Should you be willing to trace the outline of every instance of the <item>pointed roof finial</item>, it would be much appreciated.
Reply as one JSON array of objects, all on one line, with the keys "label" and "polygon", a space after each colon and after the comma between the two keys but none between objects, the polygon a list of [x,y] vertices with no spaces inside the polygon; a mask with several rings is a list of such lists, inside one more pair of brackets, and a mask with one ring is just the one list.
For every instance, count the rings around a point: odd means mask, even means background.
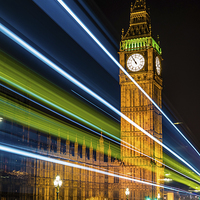
[{"label": "pointed roof finial", "polygon": [[83,138],[83,144],[85,147],[85,135]]},{"label": "pointed roof finial", "polygon": [[149,25],[149,29],[150,35],[152,33],[151,26],[151,22]]},{"label": "pointed roof finial", "polygon": [[146,11],[146,0],[144,0],[144,7]]},{"label": "pointed roof finial", "polygon": [[146,0],[136,0],[134,6],[132,10],[131,8],[132,12],[134,11],[145,10],[146,10]]},{"label": "pointed roof finial", "polygon": [[92,143],[92,138],[91,141],[90,148],[93,148]]},{"label": "pointed roof finial", "polygon": [[108,155],[109,156],[111,156],[111,153],[110,142],[109,142]]},{"label": "pointed roof finial", "polygon": [[123,39],[124,33],[124,29],[122,27],[121,39]]},{"label": "pointed roof finial", "polygon": [[160,42],[159,35],[157,35],[157,40],[159,46],[160,44]]},{"label": "pointed roof finial", "polygon": [[100,143],[103,143],[102,130],[101,128],[101,132]]},{"label": "pointed roof finial", "polygon": [[130,12],[133,12],[133,2],[131,2],[131,5]]},{"label": "pointed roof finial", "polygon": [[60,137],[60,128],[58,128],[58,137]]}]

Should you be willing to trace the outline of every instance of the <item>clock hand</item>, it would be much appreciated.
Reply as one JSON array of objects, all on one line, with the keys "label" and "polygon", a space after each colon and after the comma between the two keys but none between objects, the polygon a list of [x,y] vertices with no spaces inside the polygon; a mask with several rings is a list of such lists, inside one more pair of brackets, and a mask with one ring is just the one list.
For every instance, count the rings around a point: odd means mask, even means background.
[{"label": "clock hand", "polygon": [[137,66],[137,63],[133,57],[132,58],[132,59],[135,63]]}]

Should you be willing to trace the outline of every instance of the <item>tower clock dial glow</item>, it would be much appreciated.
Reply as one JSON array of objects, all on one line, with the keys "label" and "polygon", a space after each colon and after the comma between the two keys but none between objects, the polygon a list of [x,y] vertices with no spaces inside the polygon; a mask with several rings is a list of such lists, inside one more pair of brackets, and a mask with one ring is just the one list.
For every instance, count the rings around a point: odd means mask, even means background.
[{"label": "tower clock dial glow", "polygon": [[142,69],[145,63],[145,61],[144,57],[140,54],[136,53],[137,54],[133,54],[130,56],[129,57],[127,61],[127,65],[128,69],[134,72],[136,72]]},{"label": "tower clock dial glow", "polygon": [[161,65],[159,57],[157,55],[155,62],[157,74],[160,75],[161,73]]}]

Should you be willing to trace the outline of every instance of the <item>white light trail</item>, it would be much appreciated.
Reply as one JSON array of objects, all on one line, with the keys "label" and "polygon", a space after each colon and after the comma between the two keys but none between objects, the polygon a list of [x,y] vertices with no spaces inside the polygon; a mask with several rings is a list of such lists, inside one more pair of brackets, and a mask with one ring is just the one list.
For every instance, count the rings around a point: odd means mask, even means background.
[{"label": "white light trail", "polygon": [[[136,152],[159,163],[164,166],[177,173],[191,180],[200,184],[197,180],[193,179],[182,173],[172,168],[156,159],[141,152],[135,147],[134,146],[124,142],[122,139],[122,142],[125,143],[125,144],[120,143],[120,138],[115,137],[115,136],[111,134],[109,135],[116,138],[119,140],[118,141],[114,140],[104,135],[103,134],[102,136],[106,139],[117,144]],[[14,90],[2,84],[0,84],[0,86],[1,86],[7,89],[24,98],[29,100],[38,105],[60,116],[80,126],[81,126],[86,129],[98,135],[101,135],[100,133],[81,124],[59,113],[39,103],[35,101],[30,98],[29,98]],[[27,93],[31,92],[22,88],[17,85],[15,85],[23,91]],[[30,94],[34,96],[34,93],[30,93]],[[11,85],[13,85],[12,83]],[[1,116],[0,118],[1,120]]]},{"label": "white light trail", "polygon": [[23,156],[30,158],[37,159],[45,161],[54,163],[77,168],[82,169],[99,173],[124,179],[137,182],[143,184],[159,187],[171,190],[180,192],[185,193],[192,195],[197,195],[183,190],[179,190],[179,189],[166,186],[162,185],[158,185],[153,183],[148,182],[139,180],[132,178],[120,175],[115,174],[108,172],[96,169],[90,167],[86,167],[81,165],[75,164],[68,162],[60,160],[54,159],[56,158],[51,158],[44,156],[32,153],[14,148],[8,147],[4,145],[0,145],[0,150],[2,151],[11,153]]},{"label": "white light trail", "polygon": [[143,129],[129,118],[114,107],[113,106],[98,95],[84,85],[70,75],[59,67],[46,57],[27,43],[7,28],[2,24],[0,24],[0,31],[15,42],[32,54],[40,60],[46,64],[51,68],[67,79],[86,92],[102,103],[113,111],[117,114],[123,118],[142,132],[159,144],[175,156],[185,164],[197,174],[200,176],[200,173],[187,162],[177,154],[164,144],[154,137],[149,133]]},{"label": "white light trail", "polygon": [[115,120],[120,123],[120,121],[110,114],[99,107],[93,103],[91,102],[87,99],[82,96],[78,93],[73,90],[71,90],[72,92],[76,94],[76,95],[80,97],[89,103],[97,108],[111,117]]},{"label": "white light trail", "polygon": [[185,136],[174,124],[162,110],[151,98],[142,88],[129,74],[120,64],[111,54],[101,43],[93,34],[84,24],[74,13],[66,4],[63,0],[57,0],[62,7],[70,14],[73,18],[84,30],[97,44],[111,59],[124,73],[124,74],[128,76],[128,77],[142,92],[153,104],[163,115],[168,121],[177,131],[190,145],[195,151],[200,157],[200,153],[197,150],[192,144]]},{"label": "white light trail", "polygon": [[[93,128],[99,130],[100,132],[102,131],[111,137],[113,137],[116,141],[104,135],[105,138],[111,140],[111,141],[116,143],[117,140],[118,142],[119,145],[121,141],[120,138],[117,137],[104,130],[82,118],[57,105],[46,99],[24,88],[19,85],[18,85],[3,77],[0,78],[7,83],[15,86],[22,91],[27,93],[34,97],[35,97],[40,100],[41,100],[46,103],[63,112],[66,114],[71,116],[79,120],[83,123],[85,123],[89,125]],[[95,131],[94,130],[87,127],[82,124],[79,123],[57,112],[31,99],[30,99],[19,93],[1,84],[0,85],[19,95],[45,108],[46,109],[51,111],[60,116],[61,116],[66,119],[71,121],[76,124],[83,127],[84,128],[95,133],[99,135],[101,135],[99,132]]]},{"label": "white light trail", "polygon": [[[102,135],[102,136],[108,140],[113,142],[124,147],[136,152],[159,163],[164,166],[181,175],[191,180],[200,184],[197,180],[193,179],[192,178],[187,176],[163,163],[156,159],[143,153],[138,150],[132,145],[126,146],[126,145],[112,139],[104,135]],[[2,84],[0,84],[0,86],[1,86],[7,89],[24,98],[44,108],[64,118],[71,121],[76,124],[83,127],[84,128],[98,135],[101,135],[100,133],[93,130],[73,120],[53,110],[33,100],[32,99],[25,96],[6,86]],[[26,93],[29,93],[29,91],[25,90]],[[122,142],[124,142],[123,139]],[[112,136],[111,133],[110,135]],[[119,137],[118,139],[120,140]],[[1,116],[0,118],[1,120]],[[1,144],[3,144],[2,142]]]}]

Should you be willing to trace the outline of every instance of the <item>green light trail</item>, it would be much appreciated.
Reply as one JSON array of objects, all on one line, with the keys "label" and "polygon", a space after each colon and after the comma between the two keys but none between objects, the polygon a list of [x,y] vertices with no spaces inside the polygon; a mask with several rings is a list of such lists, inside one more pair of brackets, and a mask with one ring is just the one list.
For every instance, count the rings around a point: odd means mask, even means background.
[{"label": "green light trail", "polygon": [[[89,147],[91,146],[91,142],[92,140],[92,144],[93,150],[98,150],[99,146],[99,136],[97,136],[86,131],[84,131],[67,123],[57,119],[57,118],[50,116],[47,114],[16,100],[7,96],[8,95],[1,94],[0,102],[1,112],[0,111],[1,117],[2,115],[4,119],[12,120],[20,124],[31,127],[31,128],[42,132],[48,134],[58,137],[60,137],[66,140],[69,138],[69,140],[74,142],[76,141],[81,145],[83,145],[83,141],[85,140],[85,144],[88,148]],[[110,146],[112,155],[116,157],[117,155],[119,160],[120,158],[120,150],[118,146],[118,145],[113,144],[108,142],[109,141],[104,140],[104,144],[105,152],[106,154],[110,144]]]},{"label": "green light trail", "polygon": [[171,179],[176,182],[181,183],[190,187],[196,190],[199,190],[200,192],[200,186],[199,184],[184,177],[170,170],[165,168],[165,175],[166,177]]},{"label": "green light trail", "polygon": [[[178,171],[187,176],[199,182],[200,182],[200,177],[191,170],[186,167],[175,160],[166,154],[164,154],[163,158],[163,162],[168,166],[176,170],[177,171]],[[166,176],[166,178],[171,178],[168,176]],[[167,170],[166,167],[165,170]],[[174,171],[173,173],[175,173]]]},{"label": "green light trail", "polygon": [[[83,138],[85,138],[85,146],[90,147],[92,139],[92,145],[95,150],[99,149],[99,137],[82,130],[76,128],[58,119],[48,115],[25,104],[2,94],[0,101],[1,113],[1,117],[12,120],[18,123],[23,125],[28,126],[36,130],[38,130],[44,133],[52,135],[66,139],[69,137],[70,141],[77,142],[81,145],[83,145]],[[200,178],[193,172],[165,154],[164,157],[164,163],[182,173],[200,182]],[[196,190],[200,190],[200,185],[170,170],[165,168],[165,177],[172,179],[177,182],[187,185]],[[109,147],[109,145],[113,156],[120,159],[120,145],[109,144],[105,139],[104,144],[105,152],[106,154]]]},{"label": "green light trail", "polygon": [[62,90],[37,74],[30,70],[29,70],[24,66],[9,56],[2,52],[0,52],[1,59],[0,62],[0,75],[3,82],[15,89],[19,90],[23,93],[26,93],[32,98],[54,110],[59,112],[87,126],[100,132],[102,131],[105,135],[110,133],[120,139],[120,127],[119,123],[115,122],[109,118],[95,110],[90,107],[82,102],[81,102],[65,91]]},{"label": "green light trail", "polygon": [[[25,93],[43,104],[65,115],[67,114],[54,106],[55,105],[73,114],[72,115],[68,114],[70,118],[74,119],[92,128],[97,127],[98,132],[102,130],[110,133],[120,138],[119,124],[83,103],[79,101],[72,96],[46,80],[24,66],[9,56],[2,52],[0,52],[1,59],[0,62],[0,77],[3,82],[23,93]],[[66,123],[39,111],[33,108],[30,108],[20,102],[2,96],[0,104],[2,116],[8,119],[13,120],[21,124],[32,127],[34,129],[42,131],[42,132],[66,139],[69,134],[70,141],[76,141],[76,136],[79,144],[83,145],[83,137],[85,137],[86,146],[90,147],[91,141],[92,138],[93,149],[97,149],[99,141],[99,137],[93,135],[71,126]],[[172,159],[165,154],[164,159],[165,164],[200,182],[200,178],[190,170]],[[199,185],[175,173],[170,172],[174,180],[189,186],[195,189],[199,188]],[[111,148],[112,156],[116,157],[120,160],[120,147],[116,145],[110,144]],[[109,143],[104,140],[105,149],[108,149]],[[47,101],[43,101],[39,98],[37,96],[41,97]],[[50,104],[46,102],[48,101],[53,104]],[[81,119],[85,119],[84,123]],[[165,172],[169,172],[167,168]],[[36,94],[35,96],[31,94]]]}]

